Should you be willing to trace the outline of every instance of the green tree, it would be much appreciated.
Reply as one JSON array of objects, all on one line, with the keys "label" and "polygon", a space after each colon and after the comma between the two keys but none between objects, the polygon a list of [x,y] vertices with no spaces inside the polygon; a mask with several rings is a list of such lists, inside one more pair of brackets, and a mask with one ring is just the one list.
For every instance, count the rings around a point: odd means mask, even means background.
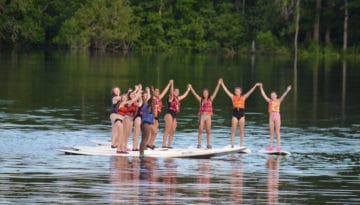
[{"label": "green tree", "polygon": [[130,49],[133,42],[137,39],[138,35],[136,27],[133,23],[134,18],[130,7],[127,1],[123,0],[111,0],[95,1],[89,0],[80,8],[75,12],[74,16],[64,22],[60,30],[59,36],[55,40],[55,42],[62,43],[69,46],[74,47],[91,48],[100,50],[113,49]]}]

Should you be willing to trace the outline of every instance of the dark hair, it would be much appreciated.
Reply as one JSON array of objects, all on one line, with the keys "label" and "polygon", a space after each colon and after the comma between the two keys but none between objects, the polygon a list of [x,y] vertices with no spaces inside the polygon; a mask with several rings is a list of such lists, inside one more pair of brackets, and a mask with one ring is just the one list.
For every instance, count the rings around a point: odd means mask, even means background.
[{"label": "dark hair", "polygon": [[[207,91],[209,94],[209,90],[210,89],[204,88],[202,92]],[[204,95],[202,93],[202,99],[205,99]]]},{"label": "dark hair", "polygon": [[152,97],[150,97],[147,102],[147,112],[150,113],[153,107],[153,103],[155,102]]}]

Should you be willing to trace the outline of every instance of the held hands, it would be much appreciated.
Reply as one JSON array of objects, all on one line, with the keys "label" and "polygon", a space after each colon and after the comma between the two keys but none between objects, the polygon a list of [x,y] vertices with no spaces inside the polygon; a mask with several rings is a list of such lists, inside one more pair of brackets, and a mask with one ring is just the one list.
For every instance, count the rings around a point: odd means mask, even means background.
[{"label": "held hands", "polygon": [[188,84],[187,87],[188,90],[191,90],[192,89],[192,85],[190,84]]},{"label": "held hands", "polygon": [[219,78],[218,83],[219,84],[221,85],[223,83],[223,79],[221,78]]},{"label": "held hands", "polygon": [[287,88],[287,92],[289,92],[292,88],[292,86],[290,84]]}]

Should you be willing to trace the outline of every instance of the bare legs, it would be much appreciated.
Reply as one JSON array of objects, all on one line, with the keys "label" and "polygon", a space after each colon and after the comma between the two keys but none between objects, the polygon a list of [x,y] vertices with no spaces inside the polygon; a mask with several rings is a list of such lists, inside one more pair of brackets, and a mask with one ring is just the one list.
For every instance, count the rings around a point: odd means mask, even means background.
[{"label": "bare legs", "polygon": [[116,118],[117,118],[117,114],[116,113],[112,113],[110,116],[111,124],[112,124],[111,137],[111,146],[117,147],[119,143],[118,140],[118,127],[115,122]]},{"label": "bare legs", "polygon": [[207,138],[207,147],[210,148],[211,146],[211,116],[207,116],[207,118],[200,117],[200,121],[198,133],[198,143],[199,149],[201,146],[202,138],[202,134],[205,126]]},{"label": "bare legs", "polygon": [[273,146],[274,138],[274,131],[275,131],[277,139],[277,147],[280,148],[281,144],[281,138],[280,133],[281,121],[280,116],[279,118],[275,120],[275,121],[270,118],[269,119],[269,126],[270,134],[269,132],[270,138],[270,145],[268,146],[272,147]]},{"label": "bare legs", "polygon": [[158,133],[159,122],[158,120],[154,120],[154,123],[152,127],[151,135],[147,144],[148,145],[152,147],[155,147],[155,140]]},{"label": "bare legs", "polygon": [[143,123],[141,126],[142,136],[140,147],[140,156],[143,156],[144,155],[144,151],[146,147],[147,143],[149,140],[149,138],[151,135],[153,125],[147,123]]},{"label": "bare legs", "polygon": [[240,131],[240,146],[242,147],[244,143],[244,133],[245,121],[245,117],[241,117],[239,121],[236,117],[232,117],[232,122],[231,139],[231,145],[233,148],[235,141],[235,136],[237,128],[238,124],[239,125]]},{"label": "bare legs", "polygon": [[133,145],[133,149],[134,151],[139,149],[139,138],[141,130],[141,119],[142,118],[138,117],[134,120],[134,130]]},{"label": "bare legs", "polygon": [[162,147],[166,147],[166,142],[168,141],[168,145],[167,147],[172,147],[172,143],[176,129],[177,125],[177,120],[170,115],[172,114],[165,114],[165,118],[164,116],[165,122],[165,127],[163,139]]},{"label": "bare legs", "polygon": [[132,118],[125,118],[124,121],[124,131],[125,149],[126,147],[125,151],[127,149],[129,137],[130,137],[133,124],[133,122]]}]

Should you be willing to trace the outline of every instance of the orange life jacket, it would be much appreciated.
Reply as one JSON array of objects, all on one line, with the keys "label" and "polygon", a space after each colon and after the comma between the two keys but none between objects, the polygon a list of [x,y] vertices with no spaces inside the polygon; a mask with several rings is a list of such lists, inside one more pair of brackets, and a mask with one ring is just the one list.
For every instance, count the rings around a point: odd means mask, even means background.
[{"label": "orange life jacket", "polygon": [[168,110],[170,110],[176,113],[180,112],[180,102],[178,98],[174,96],[172,102],[169,102],[168,100]]},{"label": "orange life jacket", "polygon": [[280,112],[280,101],[278,100],[270,100],[268,106],[268,111],[269,113],[274,112]]},{"label": "orange life jacket", "polygon": [[160,98],[158,97],[154,97],[153,108],[154,112],[154,116],[156,117],[160,116],[159,115],[162,111],[162,102]]},{"label": "orange life jacket", "polygon": [[243,96],[234,96],[233,99],[233,108],[236,109],[245,109],[245,97]]},{"label": "orange life jacket", "polygon": [[209,115],[213,115],[213,108],[211,99],[209,98],[206,100],[202,98],[201,101],[200,109],[199,114],[200,115],[205,114]]}]

